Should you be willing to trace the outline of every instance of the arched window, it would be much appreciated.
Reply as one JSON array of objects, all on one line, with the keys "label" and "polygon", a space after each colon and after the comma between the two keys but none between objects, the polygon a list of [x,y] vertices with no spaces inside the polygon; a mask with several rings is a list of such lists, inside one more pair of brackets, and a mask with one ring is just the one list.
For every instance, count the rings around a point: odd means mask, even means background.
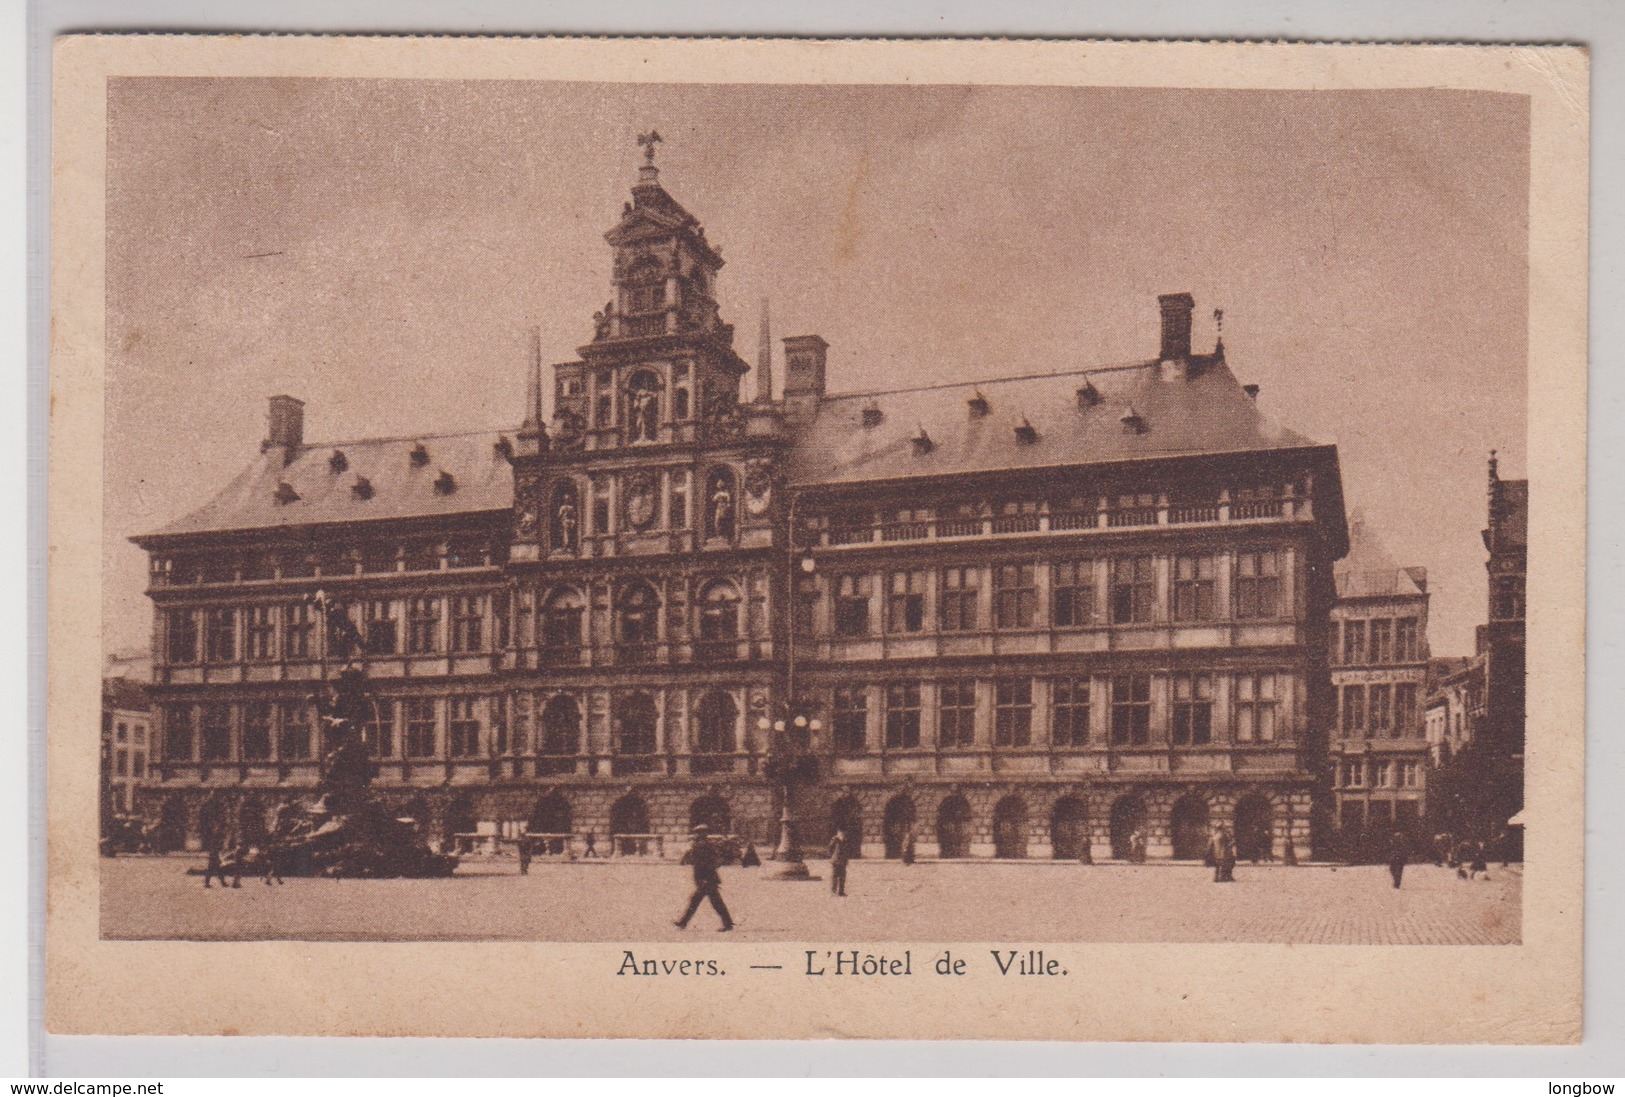
[{"label": "arched window", "polygon": [[658,620],[659,598],[652,586],[643,580],[634,580],[621,590],[617,603],[617,640],[620,647],[619,660],[629,663],[642,663],[653,658],[658,638]]},{"label": "arched window", "polygon": [[580,592],[572,587],[559,587],[551,593],[544,604],[542,626],[542,642],[544,647],[566,652],[572,649],[579,649],[583,641],[583,625],[585,601]]},{"label": "arched window", "polygon": [[652,442],[657,440],[663,385],[660,377],[652,371],[640,370],[632,375],[628,383],[627,399],[628,439],[633,442]]},{"label": "arched window", "polygon": [[831,838],[836,830],[845,833],[849,856],[855,859],[862,857],[863,832],[863,813],[861,803],[854,797],[849,795],[837,800],[831,807]]},{"label": "arched window", "polygon": [[712,794],[700,797],[691,803],[689,816],[690,826],[706,825],[714,835],[728,834],[731,830],[731,813],[728,803],[720,796]]},{"label": "arched window", "polygon": [[1235,842],[1238,858],[1255,862],[1273,860],[1274,805],[1265,797],[1256,793],[1250,793],[1242,798],[1235,806]]},{"label": "arched window", "polygon": [[634,794],[628,794],[615,802],[611,807],[609,828],[616,854],[625,855],[638,855],[652,851],[645,837],[651,832],[647,806],[641,798]]},{"label": "arched window", "polygon": [[734,475],[729,468],[720,467],[711,471],[706,480],[706,488],[704,500],[705,532],[707,537],[732,541],[737,529],[737,492]]},{"label": "arched window", "polygon": [[1087,809],[1083,800],[1073,796],[1066,796],[1057,800],[1052,809],[1050,826],[1052,855],[1055,860],[1078,860],[1086,857],[1090,839],[1087,821]]},{"label": "arched window", "polygon": [[706,693],[697,706],[695,756],[692,763],[695,772],[718,772],[731,770],[733,766],[732,755],[736,749],[736,729],[738,709],[733,697],[727,693],[719,690]]},{"label": "arched window", "polygon": [[537,772],[550,774],[572,772],[575,767],[575,758],[580,749],[581,713],[576,700],[567,694],[558,694],[548,700],[541,713],[540,756],[537,760]]},{"label": "arched window", "polygon": [[654,700],[649,694],[640,692],[627,695],[620,700],[615,710],[614,772],[618,774],[647,772],[652,769],[656,752],[658,715]]},{"label": "arched window", "polygon": [[549,512],[549,532],[551,549],[556,552],[575,552],[579,547],[580,517],[579,492],[573,480],[564,480],[557,484],[553,490]]},{"label": "arched window", "polygon": [[1196,794],[1189,794],[1176,802],[1171,812],[1170,823],[1174,859],[1199,860],[1205,858],[1209,843],[1209,805],[1204,798]]},{"label": "arched window", "polygon": [[708,659],[727,659],[737,656],[737,642],[740,632],[740,597],[738,589],[730,580],[718,580],[704,587],[699,600],[699,656]]},{"label": "arched window", "polygon": [[1009,795],[1000,800],[995,807],[993,819],[994,827],[995,857],[1007,859],[1023,859],[1027,856],[1028,836],[1028,815],[1026,806],[1019,796]]},{"label": "arched window", "polygon": [[940,857],[947,859],[969,857],[971,810],[968,803],[962,796],[955,794],[943,799],[937,814],[937,833]]},{"label": "arched window", "polygon": [[1143,846],[1145,841],[1148,812],[1145,802],[1138,795],[1121,796],[1112,806],[1110,821],[1110,832],[1113,858],[1120,860],[1140,860],[1143,856]]},{"label": "arched window", "polygon": [[897,859],[903,856],[916,823],[916,807],[914,801],[907,794],[897,794],[885,806],[883,827],[885,847],[885,856],[889,859]]}]

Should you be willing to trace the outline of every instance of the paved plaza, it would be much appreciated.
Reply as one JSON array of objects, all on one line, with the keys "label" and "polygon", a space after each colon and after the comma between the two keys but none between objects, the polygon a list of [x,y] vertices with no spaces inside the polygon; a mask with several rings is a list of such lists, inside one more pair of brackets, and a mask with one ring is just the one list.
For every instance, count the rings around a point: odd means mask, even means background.
[{"label": "paved plaza", "polygon": [[[832,897],[825,881],[787,882],[769,879],[767,869],[723,869],[723,893],[739,924],[734,940],[1127,942],[1477,945],[1518,943],[1521,930],[1521,869],[1492,866],[1491,880],[1462,881],[1450,869],[1412,865],[1396,892],[1382,866],[1239,866],[1234,884],[1213,884],[1211,871],[1196,865],[1079,865],[1071,863],[919,863],[855,861],[850,868],[847,898]],[[201,860],[187,857],[103,858],[101,874],[102,935],[119,939],[469,940],[654,941],[713,938],[718,919],[707,904],[686,932],[672,926],[690,891],[688,870],[675,864],[607,863],[538,863],[523,877],[511,861],[472,859],[451,878],[438,880],[291,879],[281,887],[246,878],[240,890],[203,889],[201,877],[184,874]],[[813,875],[827,876],[827,865],[814,861]]]}]

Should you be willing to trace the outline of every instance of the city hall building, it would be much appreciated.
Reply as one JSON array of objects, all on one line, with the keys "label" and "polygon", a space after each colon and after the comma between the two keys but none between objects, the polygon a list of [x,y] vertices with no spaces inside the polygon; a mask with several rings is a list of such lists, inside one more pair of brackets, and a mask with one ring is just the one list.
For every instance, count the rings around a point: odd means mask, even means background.
[{"label": "city hall building", "polygon": [[1227,364],[1223,347],[1193,352],[1191,296],[1167,294],[1147,316],[1148,358],[1135,364],[1044,373],[1016,360],[981,382],[847,393],[826,391],[826,342],[815,334],[783,339],[783,394],[776,398],[765,322],[754,372],[738,353],[715,297],[721,256],[647,163],[608,241],[613,253],[613,300],[594,318],[591,341],[545,376],[538,347],[526,406],[502,432],[317,442],[304,437],[301,401],[272,396],[267,437],[243,441],[247,466],[205,507],[135,541],[150,554],[159,742],[142,800],[173,847],[239,827],[253,836],[277,802],[314,789],[325,748],[311,698],[340,668],[320,607],[343,604],[363,641],[378,792],[441,841],[472,834],[563,834],[574,851],[665,856],[696,821],[766,842],[775,838],[782,791],[764,772],[775,737],[803,727],[817,777],[792,789],[798,837],[810,845],[843,825],[868,857],[897,856],[911,831],[921,858],[1122,857],[1139,831],[1152,857],[1200,858],[1212,823],[1234,826],[1243,857],[1306,853],[1332,811],[1329,747],[1338,711],[1327,667],[1328,619],[1347,536],[1337,453],[1269,422]]}]

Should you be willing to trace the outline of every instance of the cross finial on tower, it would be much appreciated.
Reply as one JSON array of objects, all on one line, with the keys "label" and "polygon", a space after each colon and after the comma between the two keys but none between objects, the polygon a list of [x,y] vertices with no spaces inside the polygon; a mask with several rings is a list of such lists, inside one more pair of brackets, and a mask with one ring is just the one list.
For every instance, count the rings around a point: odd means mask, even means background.
[{"label": "cross finial on tower", "polygon": [[639,134],[636,139],[639,146],[644,148],[645,157],[647,162],[653,164],[657,144],[662,143],[663,139],[657,130],[652,129],[646,133]]}]

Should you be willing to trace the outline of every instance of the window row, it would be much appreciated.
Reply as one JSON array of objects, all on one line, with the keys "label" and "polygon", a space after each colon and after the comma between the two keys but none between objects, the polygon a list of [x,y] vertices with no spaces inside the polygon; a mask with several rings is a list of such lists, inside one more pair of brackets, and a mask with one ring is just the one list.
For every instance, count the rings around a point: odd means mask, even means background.
[{"label": "window row", "polygon": [[[1101,624],[1137,624],[1168,620],[1190,624],[1225,619],[1274,620],[1291,613],[1283,580],[1283,554],[1276,550],[1244,551],[1231,558],[1209,555],[1182,555],[1166,559],[1166,581],[1159,581],[1159,559],[1148,555],[1074,560],[1045,565],[1033,562],[833,575],[829,583],[833,604],[833,630],[837,636],[865,636],[881,629],[890,634],[967,631],[979,629],[1078,628]],[[814,633],[822,590],[815,579],[802,580],[796,625],[803,636]],[[1230,573],[1221,586],[1220,571],[1228,565]]]},{"label": "window row", "polygon": [[1421,788],[1423,782],[1422,763],[1409,761],[1397,762],[1389,760],[1359,760],[1342,762],[1336,770],[1340,788],[1349,789],[1374,788],[1397,788],[1414,789]]},{"label": "window row", "polygon": [[1234,487],[1200,487],[1171,492],[1075,492],[1067,496],[1046,499],[1026,498],[940,502],[933,506],[915,503],[880,509],[860,507],[843,508],[809,518],[804,525],[807,532],[834,545],[886,541],[996,534],[1034,533],[1046,527],[1056,531],[1202,523],[1288,517],[1291,501],[1307,494],[1304,486],[1290,483]]},{"label": "window row", "polygon": [[504,564],[507,559],[507,545],[486,538],[462,537],[444,541],[378,542],[321,549],[253,552],[240,555],[219,551],[195,555],[151,556],[150,569],[153,585],[176,586],[257,581],[476,568]]},{"label": "window row", "polygon": [[[1220,740],[1226,727],[1230,743],[1268,743],[1285,736],[1283,709],[1292,679],[1275,673],[1222,676],[1195,673],[1169,675],[1123,674],[1106,677],[1002,678],[979,684],[986,707],[979,701],[978,680],[952,679],[934,682],[935,747],[963,750],[989,741],[995,747],[1084,747],[1096,742],[1116,746],[1170,745],[1205,746]],[[906,751],[930,745],[923,717],[929,708],[925,686],[919,681],[900,681],[878,687],[850,686],[835,689],[832,705],[832,740],[837,753],[862,754],[874,747]],[[1222,677],[1230,681],[1228,704],[1219,708],[1215,683]],[[1047,728],[1039,726],[1037,700],[1046,700]],[[991,736],[979,736],[979,721],[991,720]],[[1153,703],[1154,679],[1162,693],[1161,703]]]},{"label": "window row", "polygon": [[1398,683],[1358,684],[1342,686],[1339,691],[1339,726],[1346,737],[1408,737],[1420,734],[1417,683]]},{"label": "window row", "polygon": [[623,532],[645,533],[662,529],[682,530],[696,524],[707,539],[733,540],[739,528],[739,485],[734,469],[721,464],[709,470],[698,484],[699,498],[691,499],[696,486],[694,475],[689,470],[671,470],[663,474],[641,469],[620,478],[592,477],[580,482],[564,478],[553,485],[546,499],[547,543],[552,552],[576,553],[583,536],[605,536]]},{"label": "window row", "polygon": [[1330,647],[1332,662],[1347,665],[1376,664],[1415,662],[1424,657],[1418,617],[1403,617],[1334,621]]}]

